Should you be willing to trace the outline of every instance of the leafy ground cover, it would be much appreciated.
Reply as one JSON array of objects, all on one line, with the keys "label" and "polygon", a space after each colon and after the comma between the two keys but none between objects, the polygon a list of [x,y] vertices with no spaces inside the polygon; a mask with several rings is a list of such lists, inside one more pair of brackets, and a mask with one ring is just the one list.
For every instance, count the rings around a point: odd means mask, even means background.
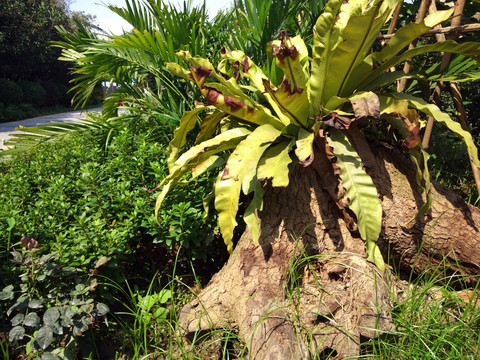
[{"label": "leafy ground cover", "polygon": [[[107,150],[98,143],[106,138],[105,133],[71,135],[62,141],[46,145],[36,151],[1,160],[0,169],[0,207],[1,281],[0,288],[4,289],[0,298],[2,333],[8,334],[14,324],[21,327],[8,336],[18,345],[28,345],[27,338],[36,339],[38,347],[48,351],[50,345],[58,345],[63,338],[54,343],[50,332],[45,341],[41,331],[43,322],[39,321],[49,308],[57,308],[73,301],[75,308],[77,299],[88,297],[83,305],[102,303],[115,309],[117,289],[123,289],[128,278],[136,278],[134,287],[139,288],[146,282],[140,279],[159,271],[159,276],[165,283],[165,274],[171,274],[174,254],[181,256],[184,273],[190,261],[207,261],[214,257],[221,259],[225,256],[216,246],[215,216],[206,214],[199,194],[210,180],[206,176],[186,184],[170,197],[171,209],[161,214],[162,221],[157,223],[154,217],[154,200],[149,192],[165,174],[167,153],[164,145],[149,140],[154,134],[136,134],[127,127],[111,139]],[[57,337],[68,333],[57,328]],[[119,283],[121,287],[112,287],[106,283]],[[107,278],[106,282],[99,281],[97,275]],[[31,321],[23,322],[28,315]],[[83,332],[85,328],[79,327],[78,331]]]}]

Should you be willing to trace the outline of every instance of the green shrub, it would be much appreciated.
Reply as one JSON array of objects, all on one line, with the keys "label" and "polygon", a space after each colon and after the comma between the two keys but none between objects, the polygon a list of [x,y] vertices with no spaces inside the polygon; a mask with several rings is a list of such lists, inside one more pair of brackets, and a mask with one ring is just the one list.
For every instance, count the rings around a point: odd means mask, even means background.
[{"label": "green shrub", "polygon": [[59,105],[70,107],[71,105],[72,96],[69,92],[69,87],[66,86],[62,84],[58,84],[59,92],[60,92]]},{"label": "green shrub", "polygon": [[46,81],[48,82],[42,82],[41,84],[44,89],[45,90],[47,95],[45,103],[46,106],[51,106],[60,105],[63,103],[64,99],[64,95],[58,84],[55,83],[50,81]]},{"label": "green shrub", "polygon": [[19,120],[27,118],[25,113],[20,106],[15,104],[11,104],[6,107],[2,113],[0,113],[0,122],[6,122]]},{"label": "green shrub", "polygon": [[13,104],[18,104],[22,102],[24,94],[20,86],[12,81],[5,79],[0,79],[0,101],[4,103],[7,106]]},{"label": "green shrub", "polygon": [[[58,351],[67,344],[75,348],[78,341],[78,336],[95,326],[97,320],[109,312],[108,306],[94,300],[94,293],[98,286],[97,279],[91,274],[81,272],[70,266],[58,266],[58,254],[54,253],[43,254],[42,248],[35,239],[24,236],[21,240],[20,251],[14,249],[11,253],[13,257],[12,261],[21,274],[19,287],[11,284],[0,290],[0,306],[10,322],[9,331],[9,341],[14,344],[19,345],[25,344],[27,354],[34,352],[43,351],[42,358],[48,354],[53,356],[50,350]],[[100,266],[104,264],[99,262]]]},{"label": "green shrub", "polygon": [[[207,217],[202,202],[205,186],[213,180],[205,177],[179,188],[166,200],[170,203],[161,214],[162,220],[158,225],[154,217],[155,195],[143,189],[153,189],[167,173],[166,163],[167,146],[148,141],[148,136],[135,134],[125,131],[114,137],[109,146],[107,154],[97,142],[95,135],[81,134],[71,136],[60,142],[49,144],[31,154],[25,154],[0,163],[0,220],[0,238],[0,249],[5,249],[9,235],[13,244],[25,234],[48,246],[48,251],[58,251],[61,261],[88,272],[100,257],[106,256],[112,259],[105,267],[106,271],[111,270],[112,278],[120,274],[117,265],[127,260],[139,245],[156,243],[166,252],[181,245],[185,250],[185,254],[195,259],[205,258],[221,245],[213,243],[216,224],[214,216]],[[6,219],[14,219],[15,226],[9,231]]]},{"label": "green shrub", "polygon": [[32,104],[27,104],[23,103],[21,104],[15,104],[10,105],[5,108],[0,107],[0,123],[3,122],[13,121],[20,120],[34,117],[39,115],[38,111],[34,108]]},{"label": "green shrub", "polygon": [[47,96],[46,92],[43,87],[39,84],[35,82],[27,81],[19,81],[18,84],[21,88],[24,94],[24,102],[31,104],[37,107],[41,107],[45,104]]},{"label": "green shrub", "polygon": [[18,105],[18,108],[24,112],[25,118],[30,118],[35,117],[39,115],[39,112],[32,104],[28,103],[23,103]]},{"label": "green shrub", "polygon": [[101,103],[104,99],[104,93],[103,89],[100,84],[96,86],[95,87],[88,101],[88,103],[89,105],[93,105]]}]

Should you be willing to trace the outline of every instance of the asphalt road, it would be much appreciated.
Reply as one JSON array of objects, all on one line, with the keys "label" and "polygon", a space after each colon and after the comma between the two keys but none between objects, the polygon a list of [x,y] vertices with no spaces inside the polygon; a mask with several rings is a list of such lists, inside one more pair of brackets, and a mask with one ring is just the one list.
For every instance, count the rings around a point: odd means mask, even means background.
[{"label": "asphalt road", "polygon": [[93,111],[101,111],[101,108],[95,108],[91,109],[85,110],[80,110],[50,115],[43,116],[27,119],[11,122],[4,123],[0,123],[0,150],[8,148],[3,144],[10,138],[10,134],[15,133],[20,133],[21,131],[14,129],[20,126],[28,127],[37,126],[48,123],[53,122],[59,123],[67,121],[71,121],[76,122],[81,121],[81,119],[85,117],[86,112]]}]

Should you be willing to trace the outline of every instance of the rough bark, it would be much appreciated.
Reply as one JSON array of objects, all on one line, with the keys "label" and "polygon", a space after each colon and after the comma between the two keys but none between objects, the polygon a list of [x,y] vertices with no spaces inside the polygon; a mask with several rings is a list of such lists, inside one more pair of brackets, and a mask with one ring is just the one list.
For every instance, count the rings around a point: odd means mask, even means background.
[{"label": "rough bark", "polygon": [[370,172],[381,197],[384,211],[381,247],[384,251],[385,257],[388,250],[396,265],[409,272],[412,268],[418,273],[435,270],[440,273],[455,274],[468,284],[475,280],[474,275],[480,274],[480,209],[466,203],[462,198],[438,183],[433,182],[433,200],[431,211],[421,218],[411,221],[417,210],[425,201],[424,197],[419,193],[415,178],[415,170],[411,163],[396,150],[389,151],[377,151],[376,161],[374,167]]},{"label": "rough bark", "polygon": [[[251,359],[307,359],[317,355],[330,355],[337,359],[359,355],[360,338],[371,338],[382,332],[393,330],[390,311],[391,303],[389,276],[378,271],[376,267],[365,260],[364,244],[332,197],[330,164],[325,155],[317,155],[312,166],[305,168],[297,165],[288,188],[268,188],[264,197],[265,205],[261,215],[261,237],[259,247],[253,244],[246,230],[225,267],[211,279],[209,284],[198,297],[183,308],[178,322],[187,338],[196,332],[217,328],[234,327],[246,341]],[[378,188],[384,210],[383,231],[380,244],[384,253],[390,252],[400,266],[421,271],[442,262],[444,255],[450,269],[458,271],[461,264],[464,274],[478,274],[480,234],[475,224],[480,224],[480,211],[436,184],[431,214],[409,223],[423,203],[416,184],[414,168],[399,151],[384,148],[376,150],[376,155],[366,162],[367,169]],[[287,291],[288,284],[298,280],[292,291]]]}]

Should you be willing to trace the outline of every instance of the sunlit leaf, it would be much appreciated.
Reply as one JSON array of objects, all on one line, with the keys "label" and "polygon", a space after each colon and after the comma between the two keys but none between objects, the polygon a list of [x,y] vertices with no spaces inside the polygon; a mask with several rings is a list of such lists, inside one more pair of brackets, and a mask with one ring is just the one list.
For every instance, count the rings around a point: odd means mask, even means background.
[{"label": "sunlit leaf", "polygon": [[310,116],[319,116],[322,104],[324,88],[328,85],[326,81],[333,53],[335,49],[341,41],[341,30],[336,25],[337,19],[343,0],[330,0],[315,24],[314,33],[312,59],[311,68],[310,92],[310,106],[311,104]]},{"label": "sunlit leaf", "polygon": [[277,187],[286,187],[289,183],[289,164],[291,164],[292,160],[290,156],[290,152],[295,144],[294,140],[288,140],[271,147],[265,152],[259,163],[257,175],[258,179],[272,179],[272,186]]},{"label": "sunlit leaf", "polygon": [[231,252],[233,248],[232,237],[233,239],[233,231],[237,223],[235,218],[238,210],[238,204],[240,192],[242,188],[246,194],[250,191],[251,181],[256,177],[257,167],[259,161],[265,149],[282,133],[270,125],[263,125],[255,129],[245,140],[241,141],[229,157],[226,164],[223,172],[220,176],[215,186],[215,207],[218,213],[220,230],[227,246],[228,251]]},{"label": "sunlit leaf", "polygon": [[255,184],[251,187],[253,188],[254,195],[245,211],[243,218],[250,232],[253,241],[255,245],[258,245],[260,234],[261,233],[260,224],[258,217],[258,211],[261,211],[263,207],[263,197],[264,191],[262,186],[255,177],[252,181]]},{"label": "sunlit leaf", "polygon": [[340,177],[342,180],[342,186],[346,189],[349,202],[349,207],[355,214],[357,218],[357,223],[360,235],[366,243],[368,260],[374,262],[382,272],[385,268],[382,257],[378,253],[376,242],[380,234],[382,222],[382,209],[380,200],[377,194],[377,190],[370,177],[363,168],[362,162],[357,153],[349,142],[347,138],[341,131],[337,130],[331,129],[329,133],[328,143],[333,148],[333,152],[337,159],[336,163],[340,168]]},{"label": "sunlit leaf", "polygon": [[20,326],[16,326],[12,328],[9,333],[9,341],[12,342],[18,341],[23,339],[25,334],[25,330],[24,327]]},{"label": "sunlit leaf", "polygon": [[190,111],[185,112],[182,117],[180,121],[179,127],[175,131],[174,136],[172,140],[169,145],[169,157],[167,163],[170,169],[177,158],[181,147],[185,145],[186,141],[186,137],[188,133],[194,128],[197,123],[198,119],[198,114],[202,111],[210,108],[207,106],[197,106],[196,108]]},{"label": "sunlit leaf", "polygon": [[462,129],[460,123],[453,121],[447,113],[440,110],[436,105],[427,103],[424,100],[409,94],[399,93],[391,94],[391,96],[398,99],[407,101],[411,107],[431,116],[458,136],[465,144],[469,154],[471,156],[477,167],[480,167],[480,162],[478,158],[478,151],[476,146],[470,133]]},{"label": "sunlit leaf", "polygon": [[222,133],[213,138],[191,148],[181,155],[172,166],[171,174],[164,179],[161,185],[164,185],[160,194],[158,195],[155,207],[155,215],[158,219],[158,213],[164,199],[170,190],[180,179],[184,175],[207,159],[211,156],[223,151],[230,149],[235,148],[239,142],[249,134],[252,132],[244,128],[237,127]]},{"label": "sunlit leaf", "polygon": [[299,129],[298,138],[296,142],[296,146],[295,153],[301,163],[307,163],[307,160],[310,159],[313,153],[313,149],[314,133],[307,131],[303,129]]},{"label": "sunlit leaf", "polygon": [[192,179],[197,177],[206,172],[224,165],[225,161],[223,157],[215,155],[213,155],[192,169]]},{"label": "sunlit leaf", "polygon": [[330,59],[331,64],[328,68],[325,80],[325,86],[322,97],[322,103],[326,102],[333,96],[347,96],[351,94],[351,90],[348,83],[351,76],[354,76],[357,67],[369,52],[378,34],[386,21],[392,13],[397,3],[396,1],[384,1],[381,13],[377,6],[366,6],[366,2],[355,2],[351,1],[343,3],[340,9],[340,18],[335,25],[341,33],[341,39],[333,50]]},{"label": "sunlit leaf", "polygon": [[51,345],[54,339],[54,336],[53,331],[51,327],[47,325],[43,326],[39,329],[37,334],[36,341],[41,348],[45,350],[45,349]]}]

